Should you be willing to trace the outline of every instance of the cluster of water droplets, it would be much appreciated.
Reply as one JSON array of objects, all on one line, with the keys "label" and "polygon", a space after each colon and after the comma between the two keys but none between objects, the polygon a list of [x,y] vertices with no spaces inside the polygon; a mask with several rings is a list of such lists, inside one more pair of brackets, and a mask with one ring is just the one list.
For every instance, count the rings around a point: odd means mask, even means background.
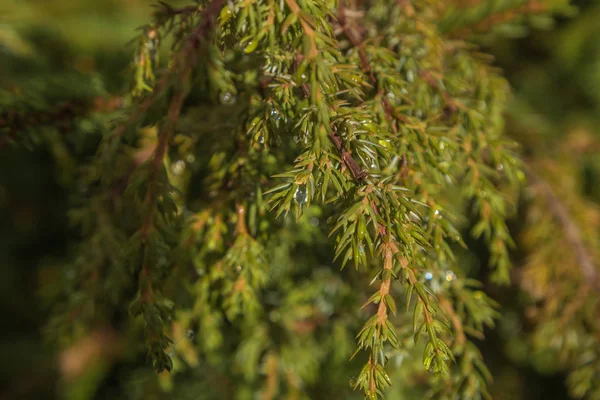
[{"label": "cluster of water droplets", "polygon": [[277,109],[273,108],[271,111],[270,116],[271,121],[275,128],[280,128],[280,127],[282,124],[283,119],[280,113]]},{"label": "cluster of water droplets", "polygon": [[430,271],[425,272],[423,276],[425,280],[434,292],[440,291],[441,284],[445,281],[450,283],[458,278],[455,272],[451,270],[447,270],[439,276]]},{"label": "cluster of water droplets", "polygon": [[236,98],[235,94],[227,91],[224,91],[219,94],[219,100],[222,104],[227,105],[231,105],[235,104],[236,100]]},{"label": "cluster of water droplets", "polygon": [[377,164],[375,159],[374,158],[366,157],[365,160],[366,163],[371,170],[376,170],[377,168]]}]

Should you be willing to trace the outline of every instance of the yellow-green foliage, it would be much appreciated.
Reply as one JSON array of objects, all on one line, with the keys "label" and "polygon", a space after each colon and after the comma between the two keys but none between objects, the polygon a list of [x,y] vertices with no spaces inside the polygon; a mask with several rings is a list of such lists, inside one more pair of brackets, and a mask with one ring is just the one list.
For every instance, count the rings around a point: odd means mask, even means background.
[{"label": "yellow-green foliage", "polygon": [[[523,160],[517,154],[519,118],[505,124],[512,98],[510,86],[490,56],[480,51],[474,40],[496,41],[499,33],[513,35],[528,26],[545,28],[555,13],[572,11],[566,1],[492,1],[374,0],[367,2],[331,0],[210,0],[187,4],[156,3],[153,16],[132,41],[128,84],[114,85],[110,92],[120,96],[107,102],[101,77],[91,78],[84,61],[75,56],[77,68],[48,73],[59,87],[79,78],[82,83],[72,90],[57,90],[47,78],[34,85],[22,76],[12,88],[3,82],[0,100],[9,111],[0,114],[0,132],[14,146],[50,146],[64,173],[63,185],[73,189],[69,216],[81,234],[64,269],[69,277],[61,289],[47,290],[46,300],[55,307],[46,332],[64,344],[88,335],[98,324],[112,322],[131,346],[128,355],[145,354],[160,376],[143,387],[159,397],[178,398],[201,392],[208,398],[327,398],[427,396],[444,399],[488,399],[492,376],[477,345],[503,312],[478,279],[489,272],[489,283],[506,286],[516,274],[523,290],[542,306],[535,309],[536,329],[531,338],[535,351],[558,354],[560,369],[575,369],[569,378],[574,395],[595,397],[593,382],[598,362],[593,316],[598,306],[587,299],[595,288],[598,211],[578,197],[557,196],[551,187],[566,185],[536,171],[552,171],[560,158]],[[516,248],[507,223],[515,214],[522,192],[529,203],[523,214],[527,219],[517,242],[530,256],[515,274],[510,252]],[[0,36],[12,38],[10,72],[16,76],[22,59],[35,58],[36,50],[14,30]],[[79,40],[101,47],[115,38],[100,37],[91,30]],[[38,71],[61,70],[48,53]],[[42,11],[32,3],[19,16]],[[64,24],[83,24],[88,19],[75,17]],[[77,108],[53,108],[57,101]],[[413,384],[422,375],[426,388]],[[48,111],[46,119],[32,117]],[[61,117],[67,125],[52,124]]]}]

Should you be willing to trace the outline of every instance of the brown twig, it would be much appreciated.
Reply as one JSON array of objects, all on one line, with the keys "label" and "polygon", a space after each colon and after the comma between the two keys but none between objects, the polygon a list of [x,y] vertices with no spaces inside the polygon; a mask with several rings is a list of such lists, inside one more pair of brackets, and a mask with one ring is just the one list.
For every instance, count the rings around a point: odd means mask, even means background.
[{"label": "brown twig", "polygon": [[351,155],[344,147],[341,138],[334,133],[330,131],[329,136],[330,138],[336,146],[340,154],[341,159],[344,164],[350,171],[353,177],[356,181],[361,182],[369,175],[365,170],[361,168]]},{"label": "brown twig", "polygon": [[247,236],[249,234],[248,233],[245,221],[245,214],[246,210],[244,206],[240,204],[238,204],[236,208],[237,208],[237,213],[238,217],[236,227],[236,233],[239,235]]}]

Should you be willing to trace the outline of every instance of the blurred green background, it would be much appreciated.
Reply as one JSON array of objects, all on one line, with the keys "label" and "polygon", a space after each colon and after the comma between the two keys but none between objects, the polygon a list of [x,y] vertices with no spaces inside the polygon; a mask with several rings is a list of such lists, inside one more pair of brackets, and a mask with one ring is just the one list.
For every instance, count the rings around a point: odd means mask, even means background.
[{"label": "blurred green background", "polygon": [[[120,372],[126,369],[126,361],[109,361],[74,384],[62,385],[58,351],[43,340],[44,321],[49,312],[45,300],[54,294],[40,291],[41,284],[70,254],[69,244],[76,240],[76,233],[69,227],[67,213],[70,182],[77,178],[64,173],[63,163],[71,163],[91,157],[107,115],[77,123],[90,134],[82,138],[57,140],[55,132],[49,131],[43,145],[33,140],[19,150],[0,142],[0,263],[3,267],[0,292],[3,327],[0,340],[0,399],[107,398],[150,398],[128,387]],[[484,48],[496,56],[496,63],[503,68],[515,91],[509,114],[508,133],[521,143],[526,157],[543,157],[584,182],[581,195],[594,203],[600,203],[600,23],[600,1],[582,0],[573,3],[580,8],[578,14],[570,18],[560,17],[548,31],[531,30],[520,37],[490,36],[483,43]],[[38,99],[40,110],[48,103],[59,104],[65,100],[118,96],[127,90],[128,68],[134,49],[125,44],[136,35],[135,29],[149,21],[153,0],[0,0],[0,87],[3,91],[0,106],[12,101],[15,93],[26,98],[29,92],[43,95]],[[496,380],[491,389],[495,399],[566,399],[565,376],[552,370],[552,366],[531,362],[520,338],[526,333],[520,325],[518,299],[512,289],[495,290],[492,294],[506,307],[503,320],[481,348]],[[79,112],[78,108],[65,111],[70,115]]]}]

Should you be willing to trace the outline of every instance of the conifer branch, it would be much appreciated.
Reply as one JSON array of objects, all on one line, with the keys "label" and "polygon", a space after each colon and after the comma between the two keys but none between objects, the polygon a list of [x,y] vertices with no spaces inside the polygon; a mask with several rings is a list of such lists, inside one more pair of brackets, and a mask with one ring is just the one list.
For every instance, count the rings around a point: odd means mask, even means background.
[{"label": "conifer branch", "polygon": [[[165,129],[159,133],[158,143],[151,159],[150,170],[148,178],[148,186],[146,198],[146,202],[149,207],[141,229],[143,243],[146,241],[150,232],[153,228],[153,218],[156,207],[156,203],[158,195],[158,181],[160,168],[163,166],[170,139],[176,127],[186,93],[180,89],[174,96],[169,107]],[[142,272],[146,279],[151,279],[150,267],[145,255],[142,267]],[[152,284],[148,283],[143,299],[147,302],[151,300],[152,294]],[[182,80],[184,85],[189,81],[190,69],[183,72]]]},{"label": "conifer branch", "polygon": [[[175,56],[175,62],[172,68],[164,74],[159,85],[159,92],[166,89],[170,83],[174,85],[174,92],[169,103],[163,128],[158,132],[158,142],[148,166],[147,185],[145,201],[148,208],[139,231],[139,239],[143,252],[139,280],[140,290],[139,297],[132,303],[133,315],[142,313],[146,327],[146,336],[150,354],[156,369],[161,372],[163,369],[172,370],[172,361],[165,353],[170,341],[163,332],[163,328],[160,324],[167,318],[170,307],[168,302],[160,296],[155,295],[154,284],[153,263],[157,261],[151,252],[151,246],[157,246],[150,241],[155,229],[154,215],[158,205],[161,172],[169,146],[170,140],[174,133],[180,118],[184,101],[188,93],[192,70],[195,66],[198,59],[198,52],[201,41],[206,40],[211,32],[216,20],[216,15],[220,10],[223,0],[215,0],[208,5],[201,21],[191,32],[184,43],[182,48]],[[157,95],[156,92],[142,103],[142,109],[149,109]],[[164,242],[160,246],[167,246]],[[134,114],[136,118],[139,111]],[[117,137],[121,132],[117,131]]]},{"label": "conifer branch", "polygon": [[346,17],[347,11],[345,4],[345,0],[340,0],[338,7],[337,18],[345,35],[353,46],[358,51],[360,62],[360,66],[362,70],[370,79],[377,89],[377,79],[373,72],[370,62],[363,45],[363,39],[357,29],[353,29],[349,24]]},{"label": "conifer branch", "polygon": [[[428,378],[441,393],[440,399],[485,397],[489,374],[471,337],[480,338],[497,316],[493,304],[462,272],[452,242],[462,244],[452,210],[475,222],[473,236],[484,238],[491,251],[490,264],[507,276],[509,243],[504,196],[496,182],[521,174],[501,135],[507,87],[497,72],[462,42],[450,42],[439,31],[440,6],[431,1],[376,0],[370,4],[291,0],[213,1],[176,8],[162,2],[138,39],[141,45],[135,63],[139,96],[127,116],[104,140],[89,178],[109,222],[92,219],[93,240],[85,240],[89,257],[97,257],[97,243],[112,237],[116,244],[100,248],[101,259],[77,276],[77,287],[87,290],[86,279],[92,276],[94,292],[82,296],[82,314],[73,314],[76,323],[86,318],[85,309],[95,306],[105,268],[113,305],[129,299],[132,280],[138,295],[130,304],[130,314],[141,317],[149,353],[157,370],[172,369],[166,326],[175,317],[179,325],[202,330],[195,344],[207,361],[235,358],[235,383],[261,392],[265,400],[280,396],[280,386],[292,396],[307,396],[324,365],[341,369],[353,349],[365,354],[366,363],[352,386],[375,400],[397,379],[392,358],[410,349],[399,349],[404,339],[425,340],[422,364],[433,374]],[[374,273],[373,286],[357,293],[354,278],[330,267],[332,257],[343,268],[350,263]],[[138,127],[157,126],[156,145],[132,159],[130,152],[146,132]],[[174,43],[167,70],[159,69],[158,40],[163,34]],[[369,315],[356,336],[357,302],[364,294]],[[406,311],[397,309],[393,280],[399,280],[406,294]],[[335,245],[324,249],[321,237],[332,220]],[[276,217],[295,211],[297,225]],[[470,215],[463,210],[464,200],[472,201],[476,212]],[[397,324],[412,314],[412,324],[404,331]],[[309,259],[305,247],[319,246]],[[189,276],[176,275],[175,266],[189,272]],[[285,179],[273,185],[269,177]],[[450,364],[456,355],[461,367]]]},{"label": "conifer branch", "polygon": [[[395,312],[395,303],[389,294],[392,276],[396,276],[393,267],[393,259],[399,259],[401,266],[400,273],[404,279],[410,293],[417,292],[417,301],[414,312],[414,321],[415,341],[422,331],[429,337],[424,362],[427,369],[443,373],[447,372],[446,362],[454,358],[446,344],[438,337],[438,333],[447,330],[442,323],[434,319],[434,305],[417,279],[412,268],[408,268],[407,255],[399,251],[401,241],[392,234],[394,224],[400,223],[400,221],[391,222],[388,213],[389,202],[397,201],[393,193],[383,192],[378,195],[383,197],[381,206],[376,204],[379,200],[373,198],[367,202],[376,217],[371,221],[380,245],[379,249],[383,259],[383,267],[380,273],[381,284],[378,292],[369,299],[367,303],[379,303],[375,321],[369,320],[359,334],[359,347],[371,347],[371,355],[360,376],[355,384],[355,388],[360,387],[367,393],[370,398],[375,398],[382,388],[386,387],[385,359],[377,353],[382,351],[382,343],[389,340],[393,348],[397,339],[393,333],[393,327],[388,319],[387,311],[390,306]],[[365,31],[359,27],[352,29],[346,19],[346,10],[342,2],[338,9],[338,20],[345,35],[357,52],[362,72],[367,75],[377,92],[376,97],[381,104],[387,120],[394,120],[391,127],[394,134],[398,133],[398,122],[406,124],[408,119],[397,112],[387,96],[388,89],[380,85],[379,78],[371,64],[365,50],[359,30]],[[365,341],[374,328],[377,333],[372,341]],[[406,174],[406,156],[403,156],[402,177]],[[374,193],[369,188],[366,192],[365,201]],[[405,249],[408,254],[411,250]],[[381,223],[376,219],[381,218]]]},{"label": "conifer branch", "polygon": [[[550,6],[542,1],[538,0],[514,1],[516,2],[506,1],[505,7],[490,7],[488,0],[483,0],[479,2],[481,3],[474,6],[480,9],[479,13],[471,12],[479,17],[471,22],[468,18],[463,24],[457,23],[458,26],[449,32],[458,37],[467,37],[477,33],[489,32],[496,26],[516,20],[521,19],[526,16],[540,15],[552,10]],[[457,4],[452,11],[454,13],[464,11],[466,4]]]},{"label": "conifer branch", "polygon": [[110,97],[108,99],[102,96],[97,97],[77,100],[67,101],[50,107],[44,110],[19,111],[15,110],[3,110],[0,114],[0,130],[4,134],[0,138],[0,149],[3,145],[19,140],[19,134],[26,130],[39,128],[40,126],[51,124],[60,128],[62,132],[69,132],[64,127],[72,125],[73,121],[87,115],[99,113],[111,113],[123,108],[123,98],[119,96]]},{"label": "conifer branch", "polygon": [[529,180],[532,184],[540,188],[549,206],[550,210],[564,230],[565,237],[570,246],[573,250],[578,261],[578,265],[585,280],[585,285],[596,287],[598,284],[598,273],[591,256],[586,247],[583,240],[579,229],[574,222],[569,212],[562,202],[555,194],[550,185],[539,177],[531,168],[527,168],[526,173]]},{"label": "conifer branch", "polygon": [[284,0],[292,12],[300,21],[302,27],[306,35],[309,39],[310,43],[310,48],[306,56],[311,60],[317,57],[319,52],[317,46],[315,39],[315,32],[311,25],[309,20],[301,10],[299,4],[294,0]]},{"label": "conifer branch", "polygon": [[[157,181],[160,168],[163,164],[170,140],[174,132],[179,119],[188,88],[191,72],[197,60],[196,52],[200,41],[208,36],[216,19],[216,15],[220,10],[223,0],[213,0],[207,7],[202,20],[192,32],[182,52],[176,57],[177,63],[174,68],[165,75],[159,86],[161,92],[169,79],[174,79],[175,75],[180,80],[177,84],[178,88],[170,102],[167,114],[167,119],[164,130],[159,133],[158,143],[151,161],[150,168],[146,201],[149,207],[141,231],[144,242],[153,226],[153,218],[157,196]],[[152,105],[154,96],[150,96],[142,105],[142,113]],[[142,266],[142,272],[146,277],[150,277],[150,269],[145,259]],[[144,296],[145,299],[152,294],[152,288],[150,283]]]}]

